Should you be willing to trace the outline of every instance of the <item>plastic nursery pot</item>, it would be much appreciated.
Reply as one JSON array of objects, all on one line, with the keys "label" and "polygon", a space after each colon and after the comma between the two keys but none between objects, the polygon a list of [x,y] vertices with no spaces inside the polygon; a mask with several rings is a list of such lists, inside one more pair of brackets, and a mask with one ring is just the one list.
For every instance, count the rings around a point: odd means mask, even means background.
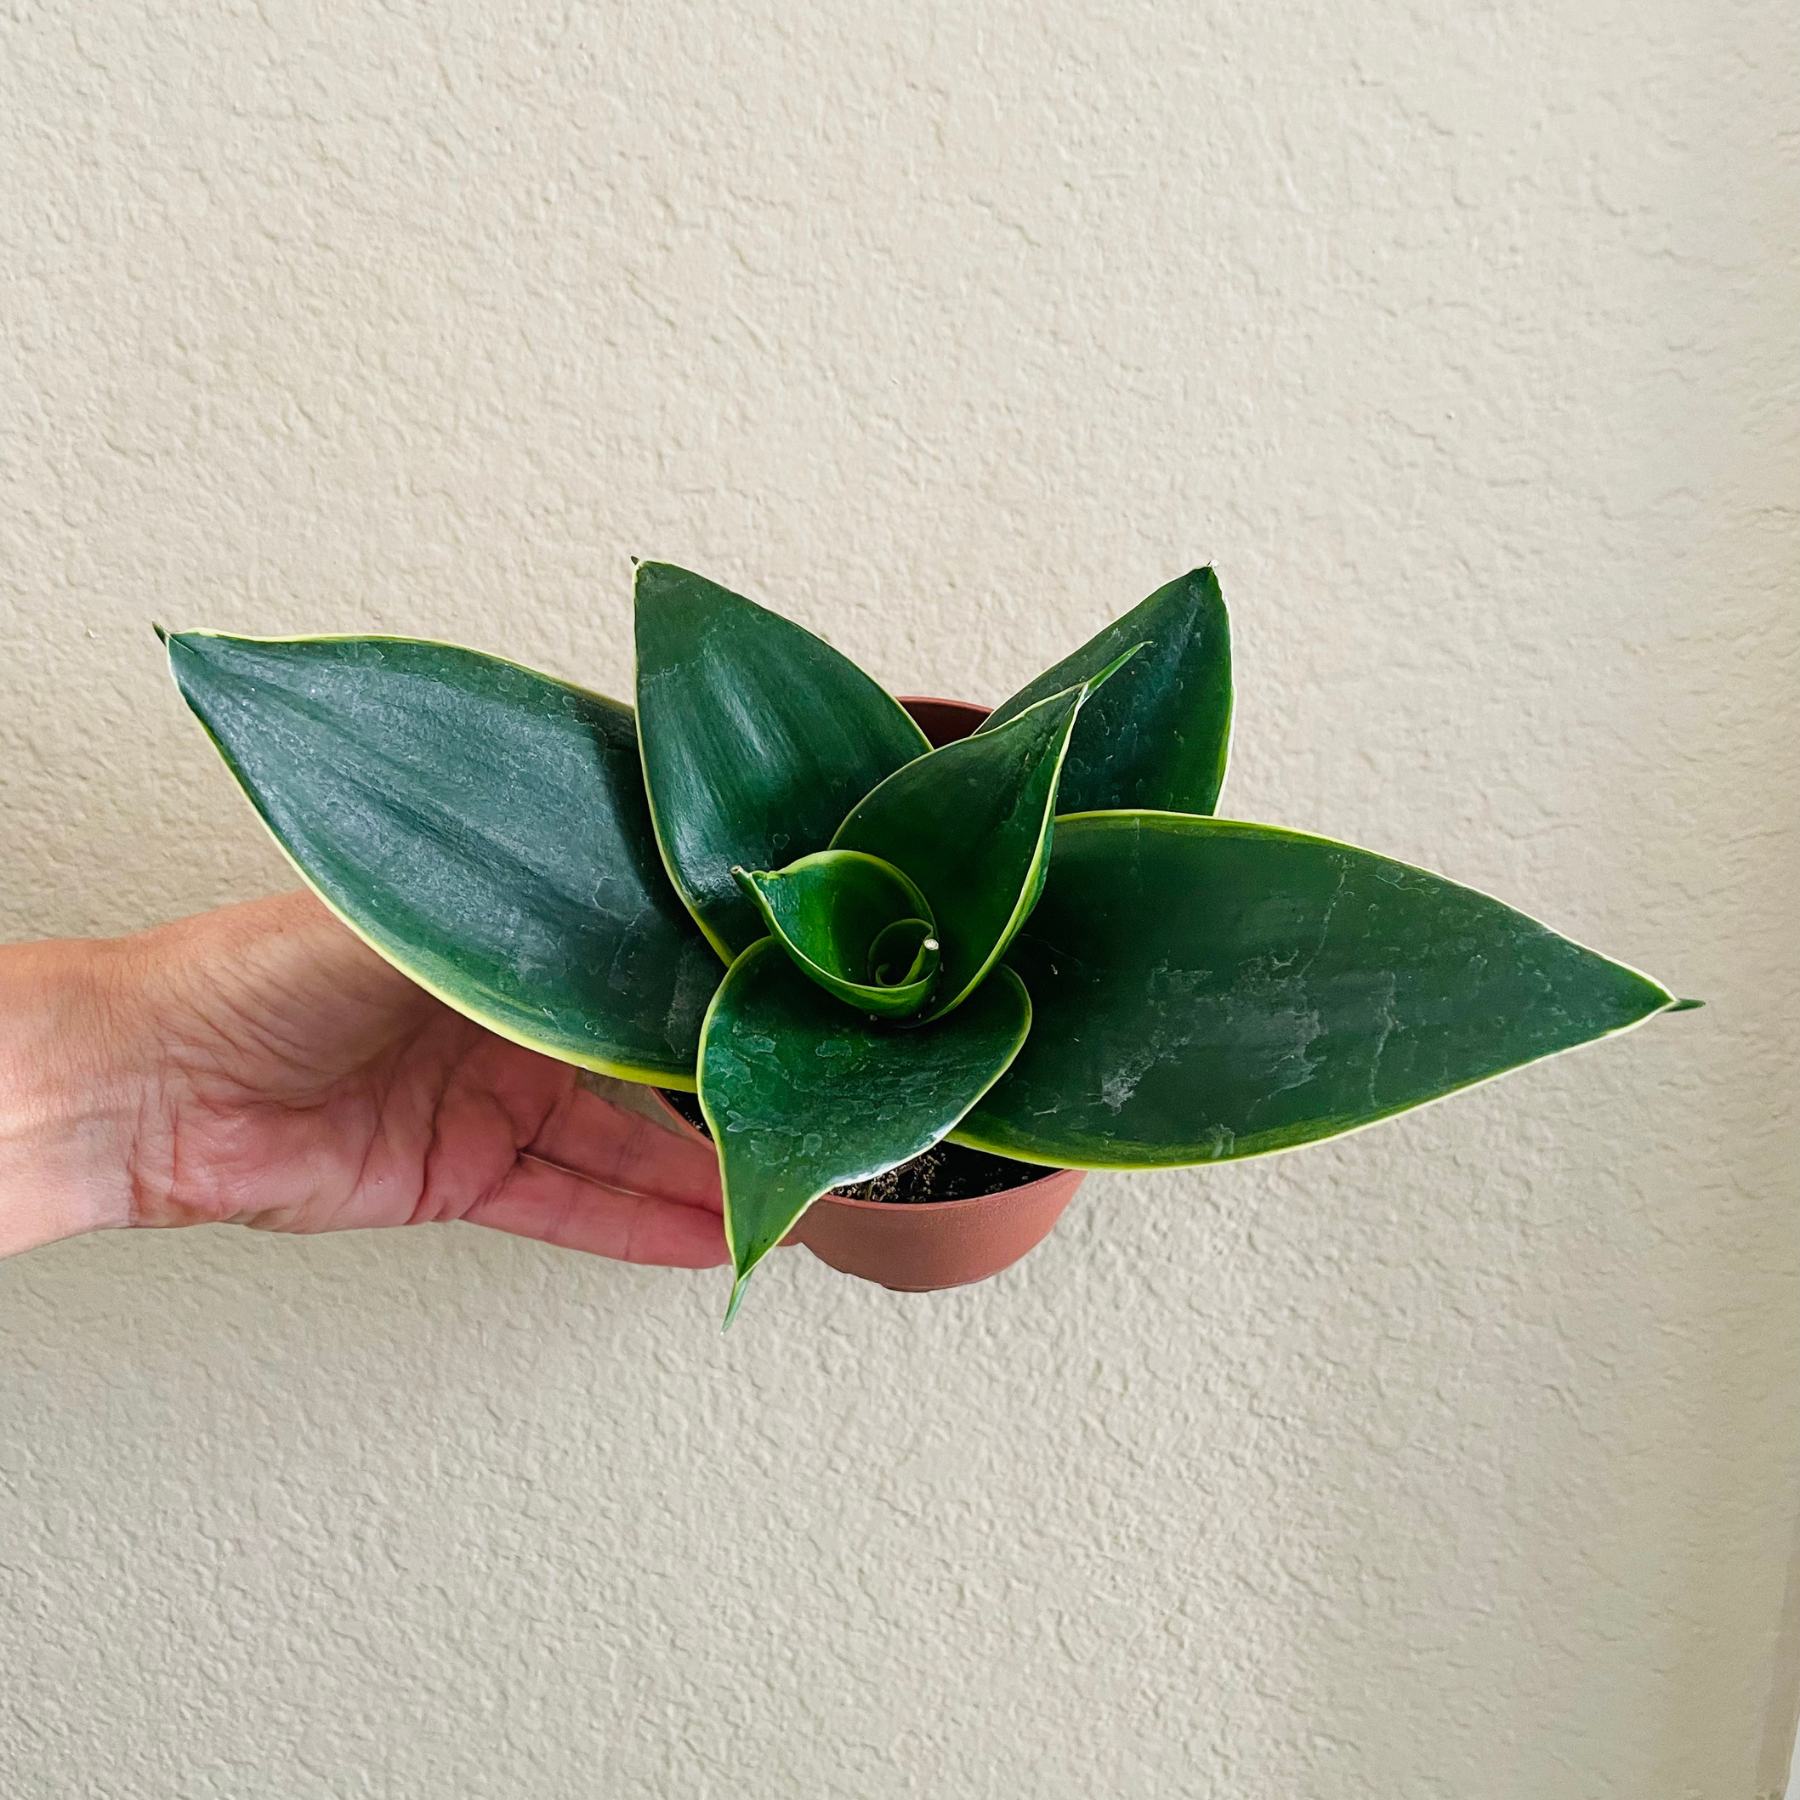
[{"label": "plastic nursery pot", "polygon": [[[989,1195],[936,1202],[894,1203],[864,1200],[828,1193],[807,1209],[788,1240],[800,1242],[831,1267],[897,1291],[924,1292],[966,1285],[993,1276],[1021,1259],[1051,1232],[1086,1174],[1080,1169],[1047,1169],[1038,1177]],[[901,701],[935,748],[970,735],[991,709],[939,698],[902,696]],[[702,1136],[659,1090],[652,1090],[673,1127],[692,1136]]]}]

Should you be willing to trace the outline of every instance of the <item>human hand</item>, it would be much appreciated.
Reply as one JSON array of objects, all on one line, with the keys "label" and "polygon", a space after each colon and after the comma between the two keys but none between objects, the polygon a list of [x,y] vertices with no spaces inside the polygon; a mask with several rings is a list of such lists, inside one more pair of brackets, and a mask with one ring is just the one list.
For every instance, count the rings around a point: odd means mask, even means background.
[{"label": "human hand", "polygon": [[306,893],[221,909],[125,940],[21,945],[0,949],[0,1254],[105,1225],[161,1226],[227,1222],[296,1233],[461,1220],[623,1260],[688,1267],[725,1262],[716,1158],[710,1150],[581,1088],[576,1069],[503,1040],[450,1010],[385,963]]}]

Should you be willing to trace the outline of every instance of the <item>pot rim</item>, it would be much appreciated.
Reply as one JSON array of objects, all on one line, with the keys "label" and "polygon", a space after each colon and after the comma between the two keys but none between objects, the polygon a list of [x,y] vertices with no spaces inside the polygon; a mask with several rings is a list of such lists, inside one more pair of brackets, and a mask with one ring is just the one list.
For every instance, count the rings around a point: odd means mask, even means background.
[{"label": "pot rim", "polygon": [[[1069,1175],[1083,1177],[1090,1171],[1059,1165],[1029,1165],[1041,1169],[1041,1173],[1026,1181],[986,1194],[932,1202],[896,1202],[867,1200],[826,1190],[813,1204],[828,1201],[832,1204],[883,1212],[930,1213],[950,1209],[979,1206],[1004,1200],[1009,1196],[1036,1189],[1060,1176]],[[712,1136],[701,1132],[670,1103],[665,1090],[653,1084],[647,1084],[677,1130],[713,1148]]]},{"label": "pot rim", "polygon": [[843,1206],[892,1213],[930,1213],[1003,1201],[1011,1196],[1035,1190],[1060,1176],[1084,1177],[1089,1171],[1061,1166],[1044,1165],[1040,1176],[987,1194],[934,1202],[906,1202],[874,1201],[839,1194],[831,1189],[819,1196],[819,1200]]}]

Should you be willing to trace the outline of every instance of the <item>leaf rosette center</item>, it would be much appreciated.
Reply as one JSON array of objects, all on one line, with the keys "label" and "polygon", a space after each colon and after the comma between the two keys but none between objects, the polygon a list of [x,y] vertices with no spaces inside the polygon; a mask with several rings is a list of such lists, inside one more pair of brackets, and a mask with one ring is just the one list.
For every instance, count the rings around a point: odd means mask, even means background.
[{"label": "leaf rosette center", "polygon": [[807,856],[777,872],[733,870],[735,880],[794,964],[821,987],[867,1015],[894,1021],[919,1013],[930,998],[943,959],[933,911],[924,894],[902,871],[878,856],[851,850],[828,850]]}]

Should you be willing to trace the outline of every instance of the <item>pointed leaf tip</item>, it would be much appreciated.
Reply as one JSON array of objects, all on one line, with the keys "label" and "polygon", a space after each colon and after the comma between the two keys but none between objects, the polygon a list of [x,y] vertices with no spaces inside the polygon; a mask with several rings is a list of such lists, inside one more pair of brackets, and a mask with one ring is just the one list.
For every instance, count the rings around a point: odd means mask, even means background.
[{"label": "pointed leaf tip", "polygon": [[1145,639],[1129,647],[1083,684],[1085,697],[1090,696],[1104,684],[1114,674],[1142,651],[1150,647],[1150,640]]},{"label": "pointed leaf tip", "polygon": [[1707,1004],[1703,1000],[1683,997],[1677,1000],[1673,1005],[1666,1009],[1670,1012],[1677,1013],[1702,1009]]},{"label": "pointed leaf tip", "polygon": [[170,633],[159,623],[152,620],[152,628],[160,643],[167,647],[170,640]]},{"label": "pointed leaf tip", "polygon": [[1175,1166],[1265,1154],[1356,1129],[1523,1065],[1625,1030],[1671,1007],[1669,992],[1486,895],[1351,846],[1270,827],[1168,813],[1115,810],[1060,820],[1044,896],[1007,958],[1029,987],[1037,1021],[1017,1061],[958,1127],[957,1141],[991,1153],[1078,1168]]},{"label": "pointed leaf tip", "polygon": [[1060,782],[1058,812],[1066,814],[1139,807],[1210,815],[1224,777],[1232,707],[1228,618],[1216,578],[1206,566],[1168,583],[999,706],[981,729],[993,731],[1033,704],[1076,683],[1092,680],[1096,686],[1115,670],[1120,651],[1132,652],[1130,665],[1092,697],[1075,729]]},{"label": "pointed leaf tip", "polygon": [[751,1271],[747,1271],[735,1277],[726,1312],[720,1328],[722,1337],[730,1329],[737,1315],[750,1280]]}]

